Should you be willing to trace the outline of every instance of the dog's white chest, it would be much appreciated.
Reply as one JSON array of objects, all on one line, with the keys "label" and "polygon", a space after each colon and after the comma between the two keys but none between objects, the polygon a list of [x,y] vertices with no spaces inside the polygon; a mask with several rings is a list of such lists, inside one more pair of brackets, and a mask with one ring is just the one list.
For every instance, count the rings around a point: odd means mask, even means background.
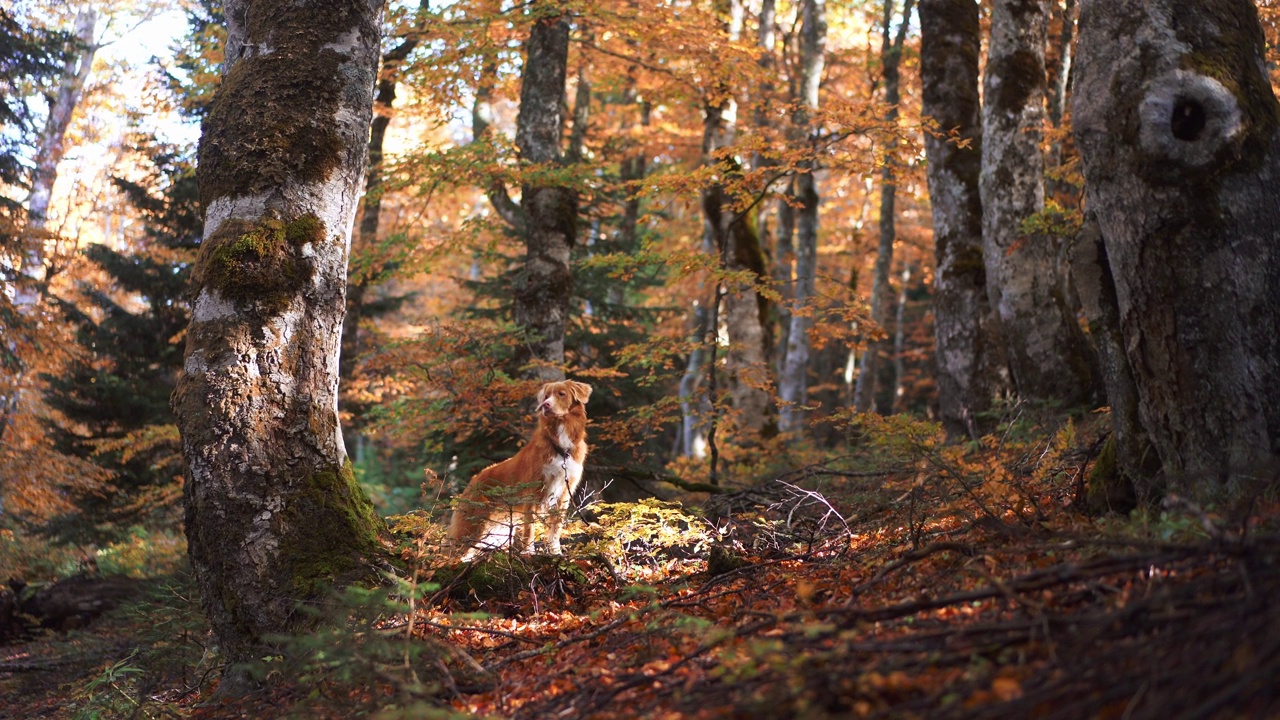
[{"label": "dog's white chest", "polygon": [[565,456],[556,454],[543,468],[544,484],[543,506],[548,509],[558,507],[567,494],[571,494],[581,480],[583,470],[583,466],[571,456]]}]

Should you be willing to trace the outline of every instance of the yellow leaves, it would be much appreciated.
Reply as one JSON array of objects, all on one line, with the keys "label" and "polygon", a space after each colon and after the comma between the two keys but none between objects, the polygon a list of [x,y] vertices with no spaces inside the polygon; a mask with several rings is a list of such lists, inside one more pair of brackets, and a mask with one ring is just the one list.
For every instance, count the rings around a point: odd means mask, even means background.
[{"label": "yellow leaves", "polygon": [[965,700],[965,706],[971,708],[998,702],[1011,702],[1022,697],[1023,693],[1022,683],[1018,676],[1024,671],[1016,667],[1002,668],[997,676],[992,679],[990,688],[986,690],[980,690],[974,693]]},{"label": "yellow leaves", "polygon": [[796,595],[800,602],[806,604],[810,602],[818,588],[816,584],[808,580],[802,580],[797,581],[795,589]]},{"label": "yellow leaves", "polygon": [[1010,677],[997,677],[992,684],[992,691],[997,698],[1004,702],[1009,702],[1022,696],[1022,689],[1021,684],[1017,679]]}]

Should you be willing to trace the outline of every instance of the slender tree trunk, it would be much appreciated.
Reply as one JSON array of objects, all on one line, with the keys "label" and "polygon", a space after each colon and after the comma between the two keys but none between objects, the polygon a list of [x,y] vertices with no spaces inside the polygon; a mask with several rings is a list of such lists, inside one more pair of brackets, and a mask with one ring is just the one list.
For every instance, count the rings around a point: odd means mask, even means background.
[{"label": "slender tree trunk", "polygon": [[[762,130],[769,128],[772,123],[771,119],[775,90],[773,77],[776,72],[775,48],[777,35],[776,20],[776,0],[762,0],[758,21],[757,46],[761,53],[758,63],[761,70],[761,79],[756,92],[754,122],[757,129]],[[769,166],[771,162],[764,154],[757,150],[752,157],[751,167],[756,170]],[[767,211],[766,205],[762,204],[757,225],[761,228],[765,227],[762,220]]]},{"label": "slender tree trunk", "polygon": [[905,312],[908,299],[909,284],[912,276],[912,262],[904,262],[901,275],[894,322],[893,348],[894,382],[890,412],[895,413],[901,412],[905,393],[905,353],[906,327]]},{"label": "slender tree trunk", "polygon": [[[578,69],[575,87],[575,92],[569,141],[566,155],[568,162],[575,163],[582,161],[590,120],[592,89],[589,70],[587,63],[583,62]],[[585,40],[590,43],[590,37]]]},{"label": "slender tree trunk", "polygon": [[988,298],[982,239],[982,206],[979,188],[981,172],[981,111],[978,81],[981,38],[978,3],[974,0],[920,0],[922,100],[922,114],[933,119],[943,136],[926,133],[925,142],[928,164],[928,182],[933,219],[936,269],[934,284],[934,307],[939,416],[949,435],[977,438],[988,428],[979,417],[990,409],[993,399],[1007,390],[1008,382],[1004,348]]},{"label": "slender tree trunk", "polygon": [[[894,168],[898,143],[896,137],[891,136],[886,143],[885,162],[881,172],[881,183],[879,223],[879,239],[873,272],[870,308],[871,319],[881,332],[887,331],[891,301],[890,277],[893,261],[893,247],[896,240],[896,181]],[[906,0],[896,36],[891,37],[893,11],[896,5],[895,0],[885,0],[882,27],[881,59],[887,111],[886,122],[891,125],[896,124],[900,115],[900,62],[913,2]],[[880,359],[886,349],[888,338],[887,333],[880,339],[869,341],[863,356],[854,391],[854,408],[861,413],[873,410]]]},{"label": "slender tree trunk", "polygon": [[[527,218],[525,233],[527,253],[524,269],[518,274],[514,289],[514,320],[524,335],[520,358],[526,363],[529,376],[546,381],[564,378],[565,334],[574,282],[568,261],[576,237],[577,195],[572,187],[531,182],[523,185],[521,206]],[[564,125],[563,103],[566,84],[570,22],[567,14],[536,18],[527,41],[515,140],[523,165],[555,166],[563,162],[561,144]]]},{"label": "slender tree trunk", "polygon": [[95,36],[97,13],[93,8],[85,6],[77,13],[73,34],[74,46],[68,49],[61,82],[50,108],[45,128],[41,134],[33,169],[31,193],[28,202],[28,225],[38,231],[45,227],[52,189],[57,177],[58,167],[65,153],[65,136],[91,70],[96,51]]},{"label": "slender tree trunk", "polygon": [[818,92],[822,82],[822,70],[827,60],[827,0],[804,0],[800,7],[800,90],[799,105],[792,120],[797,132],[804,132],[812,156],[801,168],[795,179],[796,196],[800,199],[800,208],[796,215],[796,272],[794,306],[787,334],[787,352],[778,386],[782,399],[777,427],[784,432],[800,432],[804,427],[804,406],[809,394],[809,328],[813,326],[813,319],[802,308],[814,295],[814,283],[818,267],[818,182],[814,175],[817,170],[817,131],[809,127],[818,108]]},{"label": "slender tree trunk", "polygon": [[704,456],[705,418],[710,409],[704,394],[698,391],[701,368],[710,330],[710,316],[707,303],[699,302],[694,305],[690,341],[691,349],[679,387],[681,415],[680,454],[686,457],[700,458]]},{"label": "slender tree trunk", "polygon": [[792,204],[796,196],[794,178],[788,182],[781,198],[777,202],[777,233],[774,257],[774,277],[780,296],[780,301],[776,305],[778,320],[778,337],[775,341],[775,372],[780,384],[785,365],[792,314],[791,310],[795,294],[795,279],[794,275],[795,255],[795,211]]},{"label": "slender tree trunk", "polygon": [[[71,44],[67,49],[59,89],[50,106],[47,122],[41,134],[32,174],[32,185],[27,204],[27,222],[22,232],[21,265],[14,288],[13,303],[16,310],[34,321],[38,316],[35,308],[44,298],[49,282],[45,251],[48,208],[59,165],[65,152],[65,135],[91,70],[96,49],[95,34],[97,13],[87,5],[77,13]],[[0,442],[4,438],[11,421],[23,403],[24,387],[27,383],[27,369],[23,360],[14,352],[15,346],[11,337],[5,340],[10,344],[1,351],[0,361]]]},{"label": "slender tree trunk", "polygon": [[[368,145],[368,167],[357,232],[353,239],[351,257],[358,258],[362,250],[374,247],[377,242],[382,209],[384,173],[383,160],[386,132],[392,118],[397,86],[401,73],[401,65],[418,45],[417,37],[410,35],[382,56],[376,88],[373,117]],[[377,273],[371,268],[349,268],[345,315],[341,342],[340,379],[343,384],[352,380],[357,362],[362,352],[360,326],[364,313],[366,295]],[[364,437],[358,433],[359,421],[365,408],[349,404],[345,409],[352,414],[354,422],[347,427],[354,430],[356,464],[363,460]],[[424,13],[427,8],[425,1],[419,10]]]},{"label": "slender tree trunk", "polygon": [[798,432],[803,428],[804,412],[803,407],[807,400],[810,341],[808,335],[813,320],[803,309],[814,295],[819,224],[819,197],[815,173],[818,168],[816,157],[817,131],[809,126],[819,106],[819,92],[825,60],[826,37],[825,0],[803,0],[799,11],[802,19],[801,38],[801,71],[799,104],[793,119],[794,127],[807,138],[812,157],[803,164],[795,179],[796,193],[801,205],[796,217],[795,274],[793,312],[788,333],[787,350],[779,383],[781,399],[778,428],[783,432]]},{"label": "slender tree trunk", "polygon": [[350,236],[364,175],[377,66],[381,1],[336,6],[290,1],[272,5],[270,14],[251,0],[227,0],[228,27],[223,80],[203,124],[198,169],[206,229],[193,273],[193,307],[184,365],[172,402],[181,433],[187,473],[184,491],[189,557],[213,631],[233,670],[224,685],[233,690],[243,678],[235,664],[257,658],[269,645],[268,634],[287,632],[307,620],[297,604],[321,598],[328,583],[341,584],[370,574],[369,561],[384,552],[379,540],[386,530],[356,482],[344,446],[337,410],[338,368]]},{"label": "slender tree trunk", "polygon": [[[723,283],[723,319],[729,342],[725,363],[726,385],[737,428],[736,439],[743,443],[754,443],[767,425],[770,413],[769,373],[767,359],[770,341],[767,332],[768,304],[756,286],[768,277],[767,262],[754,224],[748,216],[734,209],[724,190],[725,177],[742,171],[737,162],[716,157],[716,153],[735,143],[738,107],[731,88],[720,84],[712,90],[711,97],[704,101],[703,164],[717,168],[718,180],[702,192],[704,232],[722,259],[723,267],[731,271],[748,271],[752,279],[750,283]],[[741,38],[745,11],[742,2],[731,0],[724,30],[729,43],[737,43]]]},{"label": "slender tree trunk", "polygon": [[1060,126],[1063,120],[1072,65],[1072,45],[1074,40],[1076,0],[1065,0],[1061,6],[1057,0],[1053,0],[1054,13],[1059,16],[1060,27],[1056,44],[1057,50],[1055,61],[1048,74],[1048,116],[1051,124],[1055,127]]},{"label": "slender tree trunk", "polygon": [[43,286],[46,280],[44,249],[49,206],[59,167],[65,153],[65,137],[91,71],[97,48],[95,41],[97,11],[86,5],[79,10],[74,21],[73,37],[67,51],[58,92],[51,102],[45,127],[41,133],[32,171],[31,189],[27,204],[27,222],[24,234],[25,255],[22,268],[23,281],[14,302],[19,308],[37,304],[44,293]]},{"label": "slender tree trunk", "polygon": [[1044,50],[1047,37],[1046,4],[1039,0],[994,0],[984,89],[981,191],[983,206],[984,257],[989,297],[1007,338],[1018,338],[1007,347],[1014,386],[1023,398],[1078,404],[1094,397],[1096,379],[1093,354],[1075,318],[1063,274],[1059,238],[1025,230],[1022,223],[1044,208],[1044,160],[1039,145],[1043,135],[1045,92]]},{"label": "slender tree trunk", "polygon": [[[1208,498],[1254,479],[1273,485],[1280,442],[1280,256],[1280,208],[1275,201],[1275,188],[1280,186],[1280,110],[1264,69],[1264,38],[1254,4],[1248,0],[1191,3],[1177,0],[1124,3],[1082,0],[1073,104],[1074,129],[1086,180],[1086,198],[1105,254],[1094,258],[1114,287],[1113,309],[1122,355],[1112,360],[1111,375],[1132,377],[1138,415],[1163,465],[1167,486],[1149,476],[1141,479],[1149,496],[1167,490]],[[1141,466],[1140,458],[1128,458],[1129,467]]]}]

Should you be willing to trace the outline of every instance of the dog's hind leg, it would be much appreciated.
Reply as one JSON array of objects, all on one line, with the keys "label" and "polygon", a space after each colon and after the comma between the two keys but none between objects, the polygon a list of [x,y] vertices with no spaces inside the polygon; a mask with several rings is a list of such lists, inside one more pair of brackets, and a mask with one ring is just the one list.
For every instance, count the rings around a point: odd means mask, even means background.
[{"label": "dog's hind leg", "polygon": [[535,512],[536,506],[531,503],[525,505],[521,508],[522,512],[521,526],[519,532],[517,550],[524,554],[529,554],[533,552],[534,546],[534,530]]}]

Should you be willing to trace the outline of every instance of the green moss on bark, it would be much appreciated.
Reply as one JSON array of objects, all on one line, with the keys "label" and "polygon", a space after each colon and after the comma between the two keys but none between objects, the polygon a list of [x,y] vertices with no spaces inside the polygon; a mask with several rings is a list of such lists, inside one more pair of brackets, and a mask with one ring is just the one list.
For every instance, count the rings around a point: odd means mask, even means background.
[{"label": "green moss on bark", "polygon": [[316,108],[335,108],[342,83],[337,73],[344,57],[330,49],[311,54],[278,53],[241,60],[225,76],[204,123],[199,152],[199,182],[201,199],[205,207],[220,197],[252,195],[290,183],[311,183],[323,181],[342,164],[346,143],[332,119],[316,115]]},{"label": "green moss on bark", "polygon": [[279,313],[312,277],[312,266],[302,255],[302,247],[308,243],[317,244],[325,240],[324,224],[312,213],[288,222],[270,219],[255,223],[239,219],[226,219],[202,244],[194,275],[197,287],[215,290],[224,298],[240,305],[256,304],[270,313]]},{"label": "green moss on bark", "polygon": [[1088,476],[1086,488],[1086,503],[1090,512],[1100,514],[1108,511],[1126,513],[1134,509],[1137,504],[1136,492],[1132,482],[1122,472],[1118,458],[1117,445],[1113,434],[1107,440]]},{"label": "green moss on bark", "polygon": [[370,559],[382,553],[381,541],[386,529],[369,500],[357,484],[351,463],[348,459],[340,468],[320,470],[302,479],[302,486],[284,511],[283,521],[285,525],[280,552],[281,564],[291,570],[290,586],[300,599],[314,597],[320,589],[332,585],[345,585],[373,575]]}]

